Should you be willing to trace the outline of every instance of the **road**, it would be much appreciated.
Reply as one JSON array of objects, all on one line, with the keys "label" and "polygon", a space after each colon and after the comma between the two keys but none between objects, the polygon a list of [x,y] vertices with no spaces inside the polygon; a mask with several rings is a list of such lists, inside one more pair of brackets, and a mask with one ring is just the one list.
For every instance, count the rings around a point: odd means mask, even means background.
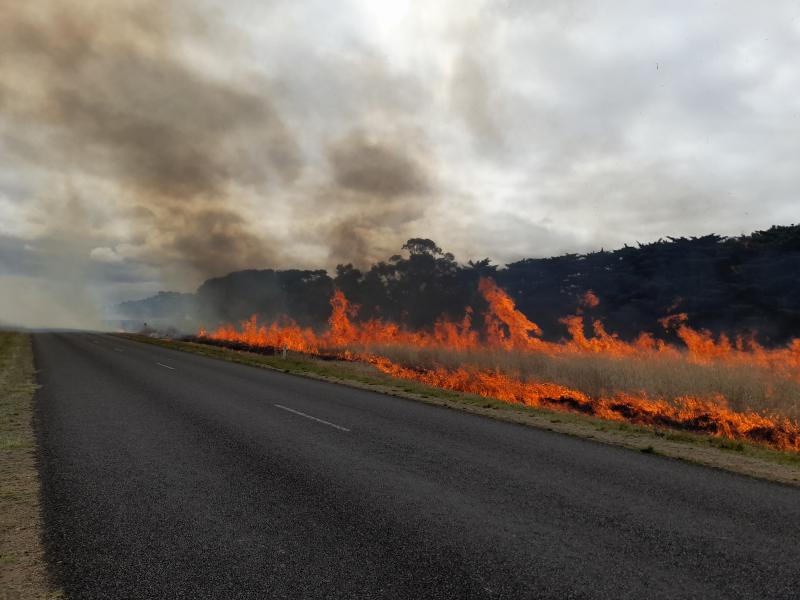
[{"label": "road", "polygon": [[388,396],[94,334],[47,333],[33,338],[40,388],[36,396],[47,557],[70,599],[388,598],[798,598],[800,581],[800,490],[675,461]]}]

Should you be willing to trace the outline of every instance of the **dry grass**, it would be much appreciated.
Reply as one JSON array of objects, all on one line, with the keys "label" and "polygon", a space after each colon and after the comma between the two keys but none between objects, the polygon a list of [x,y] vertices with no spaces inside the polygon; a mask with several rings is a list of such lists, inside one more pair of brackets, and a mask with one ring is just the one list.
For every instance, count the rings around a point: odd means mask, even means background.
[{"label": "dry grass", "polygon": [[609,395],[619,391],[630,392],[646,392],[649,396],[669,399],[685,396],[707,396],[720,393],[727,398],[731,408],[741,411],[750,410],[781,414],[796,419],[800,418],[800,383],[785,380],[757,366],[742,367],[716,363],[708,364],[695,364],[685,358],[671,357],[619,358],[595,354],[571,354],[554,356],[538,353],[509,352],[487,349],[460,352],[446,349],[389,346],[370,349],[404,366],[415,368],[431,368],[437,366],[448,368],[470,365],[483,369],[496,369],[509,374],[514,373],[527,380],[558,383],[596,397]]},{"label": "dry grass", "polygon": [[35,439],[32,426],[32,398],[35,390],[30,336],[18,333],[0,331],[0,598],[40,599],[60,597],[60,593],[50,587],[47,580],[40,535],[39,482],[35,461]]}]

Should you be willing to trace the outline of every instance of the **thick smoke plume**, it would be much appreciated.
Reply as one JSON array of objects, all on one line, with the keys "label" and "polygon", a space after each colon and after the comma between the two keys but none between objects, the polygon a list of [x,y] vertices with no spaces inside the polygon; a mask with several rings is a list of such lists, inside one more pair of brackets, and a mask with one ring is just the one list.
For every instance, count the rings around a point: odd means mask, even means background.
[{"label": "thick smoke plume", "polygon": [[[188,0],[85,3],[74,0],[43,0],[31,3],[0,0],[0,121],[3,149],[27,186],[2,192],[26,215],[32,232],[22,236],[41,254],[58,241],[58,261],[39,256],[35,277],[56,278],[70,262],[71,282],[80,288],[88,279],[106,277],[108,269],[128,269],[127,278],[157,281],[161,286],[191,288],[205,278],[238,269],[281,266],[312,261],[327,267],[339,262],[368,262],[406,238],[432,198],[431,158],[422,136],[397,117],[399,84],[373,59],[361,67],[352,60],[342,66],[342,75],[372,88],[367,111],[350,99],[340,107],[336,128],[324,134],[286,116],[286,106],[300,107],[315,103],[314,97],[291,97],[291,68],[277,80],[268,79],[262,70],[248,67],[245,37]],[[321,250],[308,257],[284,242],[300,236],[310,237]]]},{"label": "thick smoke plume", "polygon": [[[185,56],[194,37],[203,36],[207,44],[212,28],[181,5],[151,1],[127,3],[44,2],[31,3],[4,2],[0,43],[0,86],[4,118],[12,152],[48,172],[87,176],[111,183],[122,206],[131,210],[133,226],[149,241],[147,251],[188,263],[201,274],[228,270],[257,262],[269,262],[275,253],[268,242],[250,231],[236,203],[236,187],[264,186],[272,179],[286,182],[296,177],[301,166],[294,139],[271,104],[269,83],[251,78],[245,84],[204,75],[189,65]],[[258,157],[247,153],[257,145],[260,150]]]},{"label": "thick smoke plume", "polygon": [[429,166],[431,158],[426,157],[422,142],[414,137],[412,132],[406,132],[402,135],[396,133],[391,139],[371,137],[363,132],[355,132],[331,146],[327,154],[334,180],[323,192],[320,203],[334,202],[338,208],[338,214],[333,221],[322,226],[329,242],[331,256],[340,262],[354,261],[362,265],[386,257],[397,245],[392,245],[397,232],[424,215],[426,200],[430,201],[434,185]]}]

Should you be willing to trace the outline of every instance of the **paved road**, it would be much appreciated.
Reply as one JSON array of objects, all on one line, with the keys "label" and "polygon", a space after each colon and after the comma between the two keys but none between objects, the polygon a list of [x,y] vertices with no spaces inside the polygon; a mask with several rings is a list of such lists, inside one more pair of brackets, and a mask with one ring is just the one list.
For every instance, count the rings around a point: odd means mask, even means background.
[{"label": "paved road", "polygon": [[92,599],[383,598],[798,598],[800,588],[800,490],[404,400],[88,333],[36,335],[35,354],[41,385],[37,408],[48,555],[70,598]]}]

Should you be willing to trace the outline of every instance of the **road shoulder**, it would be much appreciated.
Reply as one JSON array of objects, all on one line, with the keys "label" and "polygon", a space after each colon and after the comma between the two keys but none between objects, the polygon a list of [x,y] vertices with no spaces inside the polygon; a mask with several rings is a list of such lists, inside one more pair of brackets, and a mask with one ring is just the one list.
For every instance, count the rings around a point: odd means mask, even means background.
[{"label": "road shoulder", "polygon": [[0,331],[0,598],[49,599],[62,597],[60,592],[51,585],[48,578],[41,539],[42,525],[40,507],[40,482],[36,462],[36,442],[33,426],[34,369],[30,335],[14,332]]}]

